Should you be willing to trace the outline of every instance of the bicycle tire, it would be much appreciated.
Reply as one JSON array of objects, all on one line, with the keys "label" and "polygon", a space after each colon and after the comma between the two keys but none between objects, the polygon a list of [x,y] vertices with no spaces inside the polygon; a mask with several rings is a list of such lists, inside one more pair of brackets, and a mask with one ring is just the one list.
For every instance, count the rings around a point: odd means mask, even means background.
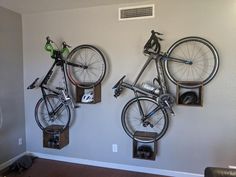
[{"label": "bicycle tire", "polygon": [[[164,65],[165,71],[168,77],[174,84],[179,85],[185,88],[196,88],[209,83],[215,76],[218,70],[219,66],[219,57],[218,53],[216,49],[210,42],[203,38],[192,36],[194,37],[189,37],[183,38],[179,40],[172,45],[167,52],[167,58],[172,57],[181,59],[190,60],[193,64],[185,64],[172,61],[168,59],[164,61]],[[194,82],[194,84],[188,84],[188,82]]]},{"label": "bicycle tire", "polygon": [[82,88],[90,88],[94,87],[100,83],[102,82],[106,73],[106,63],[105,58],[101,51],[97,48],[91,45],[80,45],[73,49],[69,54],[67,60],[68,61],[72,63],[78,64],[84,66],[82,67],[76,67],[72,65],[67,64],[66,67],[66,72],[69,79],[73,84]]},{"label": "bicycle tire", "polygon": [[[44,98],[40,98],[35,107],[35,118],[36,122],[40,129],[49,133],[51,133],[50,129],[47,129],[48,127],[53,125],[55,126],[59,126],[61,132],[66,128],[68,127],[70,122],[71,116],[71,112],[69,106],[63,103],[59,97],[58,95],[53,94],[49,94],[45,96],[45,99]],[[47,100],[49,111],[50,111],[52,115],[49,115],[45,102],[45,101],[46,100]],[[52,110],[57,110],[55,109],[59,109],[56,113],[56,115],[53,115]]]},{"label": "bicycle tire", "polygon": [[[162,138],[166,132],[168,128],[169,123],[169,119],[166,110],[160,107],[160,105],[154,100],[148,97],[140,96],[141,97],[136,97],[128,101],[126,105],[124,107],[122,111],[121,118],[122,126],[128,136],[137,141],[145,143],[153,142],[158,140]],[[137,132],[137,131],[158,133],[155,139],[151,139],[147,140],[135,137],[134,136],[135,132]],[[146,120],[150,123],[149,125],[145,127],[140,114],[140,110],[138,108],[138,103],[139,101],[143,109],[145,116],[149,115],[153,110],[157,109],[155,113],[151,115],[152,116]],[[150,126],[152,123],[153,127]]]}]

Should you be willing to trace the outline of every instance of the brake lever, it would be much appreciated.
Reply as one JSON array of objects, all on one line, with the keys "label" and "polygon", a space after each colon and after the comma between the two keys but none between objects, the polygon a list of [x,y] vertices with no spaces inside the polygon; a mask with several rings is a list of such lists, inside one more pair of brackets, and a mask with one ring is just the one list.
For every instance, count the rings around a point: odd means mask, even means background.
[{"label": "brake lever", "polygon": [[163,35],[162,33],[156,32],[153,30],[151,32],[152,34]]},{"label": "brake lever", "polygon": [[162,33],[156,32],[154,32],[158,35],[164,35]]},{"label": "brake lever", "polygon": [[46,38],[47,44],[52,43],[54,43],[50,38],[48,35]]},{"label": "brake lever", "polygon": [[71,48],[70,44],[69,46],[65,41],[62,43],[64,49],[66,47]]}]

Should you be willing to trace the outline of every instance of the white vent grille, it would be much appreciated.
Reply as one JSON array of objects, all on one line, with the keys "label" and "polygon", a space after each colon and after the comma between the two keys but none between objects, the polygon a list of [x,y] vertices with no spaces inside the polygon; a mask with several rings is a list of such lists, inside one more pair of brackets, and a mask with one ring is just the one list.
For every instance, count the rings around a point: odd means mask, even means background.
[{"label": "white vent grille", "polygon": [[153,4],[151,5],[136,6],[130,7],[125,7],[119,8],[119,20],[126,20],[141,19],[150,18],[154,18],[154,6]]}]

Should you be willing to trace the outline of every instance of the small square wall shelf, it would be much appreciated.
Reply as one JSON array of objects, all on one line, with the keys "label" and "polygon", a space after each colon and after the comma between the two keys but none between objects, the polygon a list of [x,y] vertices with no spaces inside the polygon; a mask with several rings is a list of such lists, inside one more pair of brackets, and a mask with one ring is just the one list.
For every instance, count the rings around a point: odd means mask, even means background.
[{"label": "small square wall shelf", "polygon": [[85,89],[77,86],[76,89],[76,102],[79,103],[84,103],[81,101],[84,94],[85,93],[89,91],[92,91],[94,95],[94,98],[92,102],[88,103],[85,104],[94,104],[100,102],[101,102],[101,84],[99,84],[94,87],[90,89]]},{"label": "small square wall shelf", "polygon": [[61,149],[65,146],[69,144],[69,127],[68,127],[62,131],[62,126],[58,125],[50,125],[52,126],[48,126],[43,132],[43,147],[57,149]]},{"label": "small square wall shelf", "polygon": [[136,139],[140,139],[144,141],[151,141],[157,138],[157,133],[152,132],[148,132],[138,131],[136,132],[135,133],[133,139],[133,158],[149,160],[155,160],[157,153],[157,141],[154,141],[149,143],[145,143],[137,141]]},{"label": "small square wall shelf", "polygon": [[[176,102],[178,105],[191,106],[203,106],[203,86],[202,82],[193,82],[187,81],[189,82],[185,81],[187,82],[178,82],[176,88]],[[187,102],[185,103],[182,98],[183,98],[184,94],[186,95],[186,93],[191,93],[189,92],[195,93],[197,96],[197,101],[194,103],[187,103]],[[192,86],[196,85],[200,85],[199,87],[191,88],[186,88],[181,86],[181,84]]]}]

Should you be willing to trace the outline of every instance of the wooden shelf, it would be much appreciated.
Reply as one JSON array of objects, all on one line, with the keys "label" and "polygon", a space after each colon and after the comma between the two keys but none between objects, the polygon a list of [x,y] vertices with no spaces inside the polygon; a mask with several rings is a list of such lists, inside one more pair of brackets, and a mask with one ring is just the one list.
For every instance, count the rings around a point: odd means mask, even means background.
[{"label": "wooden shelf", "polygon": [[[76,87],[76,101],[77,103],[90,104],[94,104],[100,102],[101,102],[101,84],[98,84],[98,85],[90,89],[85,89],[80,87]],[[93,102],[87,103],[85,103],[81,102],[81,100],[85,92],[89,90],[92,90],[94,94],[94,98]]]},{"label": "wooden shelf", "polygon": [[[203,86],[202,82],[193,82],[187,81],[189,82],[185,81],[187,82],[177,82],[176,91],[176,104],[186,106],[203,106]],[[180,102],[180,96],[185,93],[190,91],[195,92],[197,94],[198,98],[198,102],[195,104],[184,104]],[[192,85],[200,85],[199,87],[195,88],[186,88],[179,85],[182,84],[183,84],[191,86]]]},{"label": "wooden shelf", "polygon": [[47,127],[43,132],[43,147],[57,149],[61,149],[65,146],[69,144],[69,128],[68,126],[65,130],[61,131],[62,130],[62,126],[58,125],[54,125]]},{"label": "wooden shelf", "polygon": [[143,143],[136,140],[137,138],[140,139],[148,141],[148,140],[152,140],[156,139],[157,133],[150,132],[146,132],[138,131],[136,132],[135,132],[133,140],[133,158],[149,160],[155,160],[157,153],[157,141],[154,141],[150,143]]}]

